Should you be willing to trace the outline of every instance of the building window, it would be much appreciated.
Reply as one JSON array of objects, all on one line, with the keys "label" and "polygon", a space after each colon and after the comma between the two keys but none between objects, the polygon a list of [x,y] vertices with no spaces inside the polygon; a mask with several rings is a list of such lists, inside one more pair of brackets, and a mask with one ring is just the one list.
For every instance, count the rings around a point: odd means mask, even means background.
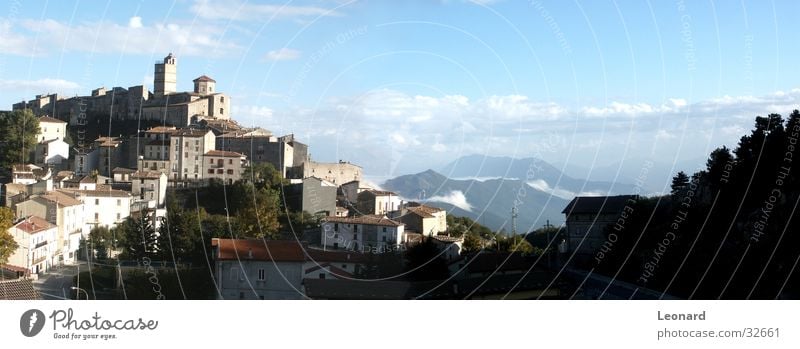
[{"label": "building window", "polygon": [[100,204],[100,200],[99,199],[95,199],[95,205],[99,205]]},{"label": "building window", "polygon": [[258,280],[263,281],[265,280],[265,270],[263,269],[259,269],[258,272]]},{"label": "building window", "polygon": [[121,206],[121,199],[118,199],[116,200],[117,206]]},{"label": "building window", "polygon": [[188,152],[185,152],[184,154],[184,158],[188,158]]},{"label": "building window", "polygon": [[229,164],[232,164],[233,163],[231,158],[230,160],[229,158]]},{"label": "building window", "polygon": [[334,226],[334,231],[338,231],[338,223],[335,223]]},{"label": "building window", "polygon": [[212,158],[210,158],[209,161],[210,164],[213,164],[214,163],[214,159]]},{"label": "building window", "polygon": [[227,172],[227,174],[231,175],[233,174],[233,170],[232,169],[228,169]]},{"label": "building window", "polygon": [[118,222],[121,218],[121,215],[122,214],[118,213],[116,215],[116,219]]},{"label": "building window", "polygon": [[95,221],[99,221],[99,213],[95,213],[94,217]]},{"label": "building window", "polygon": [[221,115],[224,114],[224,109],[222,108],[219,109]]},{"label": "building window", "polygon": [[320,278],[318,279],[324,279],[326,278],[324,273],[320,273],[318,277]]},{"label": "building window", "polygon": [[244,292],[240,292],[239,295],[239,299],[244,299]]},{"label": "building window", "polygon": [[353,240],[357,240],[357,234],[353,234]]},{"label": "building window", "polygon": [[386,232],[387,230],[386,226],[385,228],[384,226],[382,229],[382,232]]},{"label": "building window", "polygon": [[341,267],[343,269],[347,269],[347,265],[346,264],[342,264]]},{"label": "building window", "polygon": [[358,225],[356,224],[353,225],[353,230],[354,232],[358,232]]},{"label": "building window", "polygon": [[231,276],[230,279],[232,281],[238,279],[238,268],[234,267],[232,267],[230,271]]},{"label": "building window", "polygon": [[209,169],[208,172],[208,174],[214,174],[214,170],[213,169]]}]

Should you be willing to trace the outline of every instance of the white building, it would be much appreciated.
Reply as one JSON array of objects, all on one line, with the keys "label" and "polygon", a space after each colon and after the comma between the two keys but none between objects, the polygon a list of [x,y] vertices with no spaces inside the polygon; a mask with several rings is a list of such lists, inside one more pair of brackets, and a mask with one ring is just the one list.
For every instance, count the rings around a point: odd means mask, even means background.
[{"label": "white building", "polygon": [[17,217],[40,216],[50,223],[56,225],[58,230],[56,247],[54,251],[58,263],[74,263],[81,238],[86,236],[84,217],[84,204],[70,195],[55,190],[39,195],[32,196],[27,200],[16,205]]},{"label": "white building", "polygon": [[331,216],[323,218],[321,225],[321,243],[325,248],[340,249],[355,251],[380,253],[397,249],[404,242],[404,224],[380,215],[367,215],[356,217],[339,217]]},{"label": "white building", "polygon": [[303,246],[296,241],[274,241],[235,239],[225,239],[213,238],[212,242],[213,256],[215,263],[215,277],[220,299],[305,299],[302,283],[306,258]]},{"label": "white building", "polygon": [[363,191],[358,194],[358,198],[356,206],[358,210],[358,214],[367,215],[385,215],[400,208],[402,201],[399,195],[389,191],[385,191],[369,189]]},{"label": "white building", "polygon": [[434,236],[441,233],[445,233],[447,230],[446,211],[440,208],[417,203],[408,203],[399,210],[391,212],[390,217],[401,222],[406,224],[406,231],[410,230],[428,236]]},{"label": "white building", "polygon": [[63,189],[58,192],[75,198],[84,204],[83,219],[85,226],[84,231],[89,232],[96,227],[104,226],[110,229],[116,227],[121,222],[130,216],[131,204],[131,197],[130,193],[124,191],[111,189],[99,190],[85,190]]},{"label": "white building", "polygon": [[69,166],[68,162],[69,158],[69,145],[61,139],[52,139],[37,143],[36,146],[34,156],[34,162],[39,165],[44,165],[61,169],[65,169]]},{"label": "white building", "polygon": [[42,142],[55,139],[59,139],[63,140],[66,138],[66,134],[67,122],[61,120],[46,116],[39,117],[39,131],[36,136],[37,142]]},{"label": "white building", "polygon": [[158,171],[139,171],[134,173],[130,176],[132,187],[132,193],[134,205],[134,211],[138,211],[145,208],[150,209],[164,207],[165,203],[168,180],[166,174]]},{"label": "white building", "polygon": [[8,229],[9,234],[13,237],[18,246],[17,250],[9,257],[8,264],[27,269],[30,273],[37,274],[41,272],[46,272],[53,266],[57,264],[57,259],[56,255],[58,230],[56,226],[37,216],[30,216],[21,220],[12,227]]}]

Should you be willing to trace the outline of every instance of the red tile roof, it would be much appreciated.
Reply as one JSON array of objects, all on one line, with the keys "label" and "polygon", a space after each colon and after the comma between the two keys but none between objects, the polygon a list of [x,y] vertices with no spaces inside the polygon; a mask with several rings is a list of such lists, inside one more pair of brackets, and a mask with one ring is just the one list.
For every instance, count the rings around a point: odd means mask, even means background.
[{"label": "red tile roof", "polygon": [[281,241],[249,239],[224,239],[214,238],[212,241],[212,246],[217,248],[216,260],[248,260],[248,259],[265,261],[286,262],[301,262],[305,261],[304,247],[298,241]]},{"label": "red tile roof", "polygon": [[44,219],[36,216],[31,216],[17,223],[14,227],[29,234],[33,234],[49,229],[56,227],[56,226],[48,222]]}]

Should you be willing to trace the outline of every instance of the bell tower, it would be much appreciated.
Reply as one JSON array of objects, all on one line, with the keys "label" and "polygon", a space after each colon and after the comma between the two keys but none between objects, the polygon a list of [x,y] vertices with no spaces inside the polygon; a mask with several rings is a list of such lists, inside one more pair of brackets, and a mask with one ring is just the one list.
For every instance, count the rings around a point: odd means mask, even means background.
[{"label": "bell tower", "polygon": [[154,93],[156,97],[162,97],[167,94],[176,93],[176,88],[177,62],[175,57],[171,52],[169,55],[164,58],[162,62],[155,64],[154,81]]}]

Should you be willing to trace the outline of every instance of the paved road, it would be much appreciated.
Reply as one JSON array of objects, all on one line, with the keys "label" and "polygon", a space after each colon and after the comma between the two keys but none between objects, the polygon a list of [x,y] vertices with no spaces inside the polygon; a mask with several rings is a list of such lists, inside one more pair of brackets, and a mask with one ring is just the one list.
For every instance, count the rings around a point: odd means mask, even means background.
[{"label": "paved road", "polygon": [[[58,268],[53,268],[48,274],[40,275],[39,279],[34,282],[34,286],[43,299],[70,299],[71,289],[73,285],[73,277],[80,272],[88,270],[88,266],[84,261],[79,264],[63,266]],[[82,298],[86,296],[81,292]]]}]

